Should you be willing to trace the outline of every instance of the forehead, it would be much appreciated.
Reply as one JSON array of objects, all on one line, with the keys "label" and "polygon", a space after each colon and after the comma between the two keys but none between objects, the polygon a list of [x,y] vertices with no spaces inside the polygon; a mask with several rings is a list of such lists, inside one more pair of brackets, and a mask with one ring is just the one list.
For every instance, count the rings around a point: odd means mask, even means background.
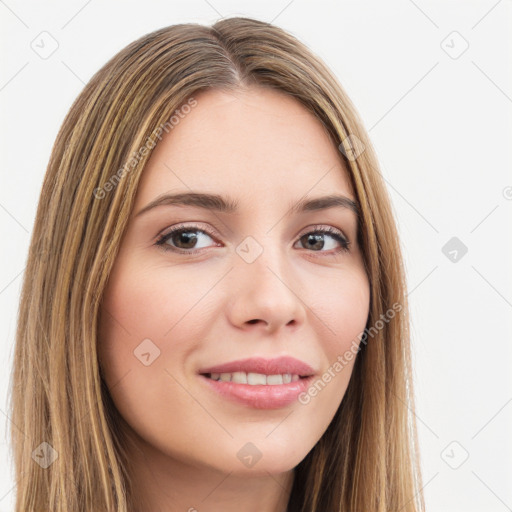
[{"label": "forehead", "polygon": [[164,192],[201,192],[224,193],[250,201],[262,197],[267,201],[281,201],[286,197],[299,199],[307,194],[315,195],[339,192],[353,199],[349,176],[338,149],[330,139],[322,123],[297,100],[279,91],[253,87],[249,89],[230,92],[215,90],[203,91],[194,96],[197,103],[187,114],[181,113],[178,121],[156,146],[142,174],[136,201],[137,208]]}]

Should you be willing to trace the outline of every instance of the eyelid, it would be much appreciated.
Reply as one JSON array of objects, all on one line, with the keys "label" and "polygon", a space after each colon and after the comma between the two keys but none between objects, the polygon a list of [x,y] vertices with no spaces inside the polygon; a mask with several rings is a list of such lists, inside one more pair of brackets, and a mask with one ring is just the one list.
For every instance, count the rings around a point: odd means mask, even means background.
[{"label": "eyelid", "polygon": [[321,231],[339,234],[339,235],[343,237],[348,244],[350,242],[349,238],[345,235],[344,231],[337,227],[326,224],[315,224],[307,226],[301,230],[297,236],[299,238],[306,234],[310,232]]},{"label": "eyelid", "polygon": [[213,238],[217,237],[216,233],[207,225],[200,222],[190,221],[178,223],[166,228],[162,230],[156,235],[155,240],[161,239],[169,234],[173,233],[182,229],[184,230],[187,229],[192,231],[196,230],[205,232]]}]

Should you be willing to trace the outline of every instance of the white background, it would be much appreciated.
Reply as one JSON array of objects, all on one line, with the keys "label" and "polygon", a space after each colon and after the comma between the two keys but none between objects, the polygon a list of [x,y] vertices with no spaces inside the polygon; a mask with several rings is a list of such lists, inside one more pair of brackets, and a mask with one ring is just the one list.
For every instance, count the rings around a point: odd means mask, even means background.
[{"label": "white background", "polygon": [[[427,511],[502,512],[512,509],[512,378],[510,373],[512,328],[511,226],[512,214],[511,134],[512,89],[512,8],[510,0],[446,1],[429,2],[425,0],[309,2],[304,0],[256,2],[219,0],[122,2],[91,0],[47,2],[0,0],[2,64],[0,80],[1,127],[0,266],[0,419],[0,512],[13,510],[14,484],[9,459],[7,400],[20,287],[40,189],[54,140],[69,107],[91,76],[114,54],[141,35],[171,24],[186,22],[212,23],[222,16],[246,15],[277,24],[301,39],[332,68],[358,109],[374,143],[396,212],[406,264],[411,305],[416,405]],[[58,42],[57,50],[44,60],[30,47],[39,44],[44,30]],[[454,263],[441,250],[455,236],[469,249]]]}]

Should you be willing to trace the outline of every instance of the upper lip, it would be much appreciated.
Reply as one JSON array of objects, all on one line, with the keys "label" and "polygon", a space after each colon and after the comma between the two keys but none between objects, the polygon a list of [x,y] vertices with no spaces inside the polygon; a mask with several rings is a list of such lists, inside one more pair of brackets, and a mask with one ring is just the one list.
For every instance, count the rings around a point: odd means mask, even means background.
[{"label": "upper lip", "polygon": [[238,360],[233,361],[205,368],[199,370],[199,374],[218,373],[232,373],[236,372],[257,373],[268,375],[288,374],[297,375],[304,377],[310,376],[315,373],[314,369],[306,363],[290,356],[284,356],[271,359],[266,359],[262,357],[256,357]]}]

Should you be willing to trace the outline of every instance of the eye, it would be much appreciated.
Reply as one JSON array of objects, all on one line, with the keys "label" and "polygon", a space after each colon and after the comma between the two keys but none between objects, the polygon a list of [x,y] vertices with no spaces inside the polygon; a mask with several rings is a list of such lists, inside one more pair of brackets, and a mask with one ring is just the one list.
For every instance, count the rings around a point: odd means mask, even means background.
[{"label": "eye", "polygon": [[[221,245],[214,240],[214,234],[207,229],[194,225],[186,226],[178,225],[159,237],[154,244],[165,250],[190,255],[195,254],[212,245],[208,240],[213,241],[213,245],[217,247]],[[304,249],[311,249],[311,252],[330,253],[348,252],[350,243],[338,229],[328,226],[313,226],[312,230],[300,236],[298,240]]]},{"label": "eye", "polygon": [[[343,235],[340,231],[332,227],[321,227],[314,226],[314,231],[310,231],[300,237],[299,240],[305,249],[312,248],[313,252],[329,252],[334,249],[333,253],[344,252],[348,252],[350,243]],[[336,243],[340,246],[336,250]],[[331,240],[326,242],[326,238]]]},{"label": "eye", "polygon": [[[213,234],[209,234],[207,230],[193,225],[188,227],[177,226],[159,237],[155,243],[163,249],[178,252],[185,252],[188,254],[194,254],[199,251],[196,249],[203,249],[209,245],[201,246],[201,243],[207,243],[208,239],[212,240]],[[218,246],[220,244],[214,243]]]}]

